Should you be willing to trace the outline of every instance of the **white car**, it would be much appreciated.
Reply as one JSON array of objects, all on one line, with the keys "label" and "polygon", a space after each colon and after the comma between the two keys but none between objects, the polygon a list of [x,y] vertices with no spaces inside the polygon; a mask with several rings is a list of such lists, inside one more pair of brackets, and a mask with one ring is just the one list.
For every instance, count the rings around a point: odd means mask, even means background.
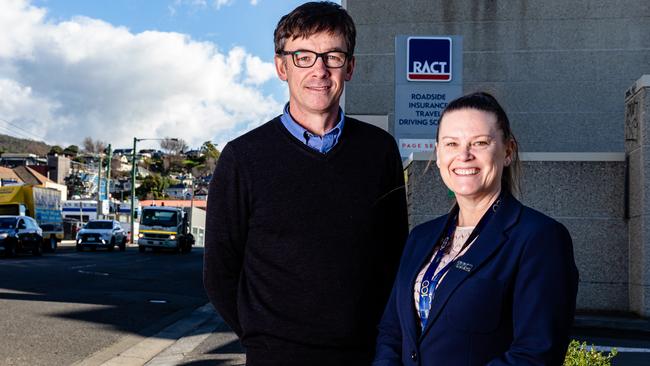
[{"label": "white car", "polygon": [[85,248],[89,248],[94,251],[97,248],[106,248],[111,252],[117,244],[121,252],[126,250],[127,237],[126,233],[118,221],[112,220],[91,220],[77,233],[76,240],[76,250],[81,251]]}]

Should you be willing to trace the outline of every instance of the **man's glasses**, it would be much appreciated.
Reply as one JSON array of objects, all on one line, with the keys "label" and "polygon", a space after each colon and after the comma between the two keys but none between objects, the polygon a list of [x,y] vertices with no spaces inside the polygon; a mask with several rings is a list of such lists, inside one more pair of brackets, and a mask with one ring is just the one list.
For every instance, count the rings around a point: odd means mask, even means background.
[{"label": "man's glasses", "polygon": [[305,50],[298,50],[296,51],[281,51],[279,54],[284,56],[291,55],[295,66],[301,68],[309,68],[314,65],[319,57],[323,60],[324,64],[329,68],[340,68],[345,65],[348,55],[346,52],[338,51],[332,51],[321,53]]}]

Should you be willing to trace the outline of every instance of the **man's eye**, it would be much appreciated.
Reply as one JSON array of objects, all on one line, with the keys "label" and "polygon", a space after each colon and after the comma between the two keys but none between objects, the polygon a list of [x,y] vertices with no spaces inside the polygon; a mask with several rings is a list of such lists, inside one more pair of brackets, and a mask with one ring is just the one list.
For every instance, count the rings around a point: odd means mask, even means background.
[{"label": "man's eye", "polygon": [[455,142],[449,142],[445,143],[445,146],[450,147],[456,147],[457,145],[457,143]]},{"label": "man's eye", "polygon": [[327,58],[332,61],[340,61],[343,59],[337,55],[335,55],[329,54],[331,55],[327,55]]},{"label": "man's eye", "polygon": [[303,62],[309,61],[313,58],[312,57],[308,55],[303,55],[305,56],[297,56],[297,60]]}]

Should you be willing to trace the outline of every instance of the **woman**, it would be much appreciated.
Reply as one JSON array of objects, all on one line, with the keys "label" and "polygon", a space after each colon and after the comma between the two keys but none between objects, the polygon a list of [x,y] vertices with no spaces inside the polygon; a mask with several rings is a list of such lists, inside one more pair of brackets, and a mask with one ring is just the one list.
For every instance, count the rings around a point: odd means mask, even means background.
[{"label": "woman", "polygon": [[436,162],[445,185],[455,193],[457,203],[450,213],[416,227],[409,236],[391,296],[380,325],[376,355],[373,365],[561,365],[569,342],[569,330],[574,316],[578,277],[569,233],[563,225],[545,215],[523,205],[512,195],[517,192],[518,147],[505,113],[495,98],[486,93],[474,93],[451,102],[442,114],[436,138]]}]

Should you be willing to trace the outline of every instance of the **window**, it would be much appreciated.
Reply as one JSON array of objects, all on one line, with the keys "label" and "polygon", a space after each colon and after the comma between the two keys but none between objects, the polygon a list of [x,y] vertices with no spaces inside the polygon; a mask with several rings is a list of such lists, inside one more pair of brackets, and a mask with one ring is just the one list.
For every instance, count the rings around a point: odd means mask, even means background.
[{"label": "window", "polygon": [[112,227],[112,222],[108,221],[91,221],[86,224],[84,228],[89,229],[109,229],[109,231]]},{"label": "window", "polygon": [[4,218],[0,218],[0,229],[12,229],[16,227],[16,219],[12,217],[2,217]]},{"label": "window", "polygon": [[178,224],[177,213],[176,211],[156,210],[153,210],[143,210],[141,222],[142,225],[159,226],[175,226]]}]

